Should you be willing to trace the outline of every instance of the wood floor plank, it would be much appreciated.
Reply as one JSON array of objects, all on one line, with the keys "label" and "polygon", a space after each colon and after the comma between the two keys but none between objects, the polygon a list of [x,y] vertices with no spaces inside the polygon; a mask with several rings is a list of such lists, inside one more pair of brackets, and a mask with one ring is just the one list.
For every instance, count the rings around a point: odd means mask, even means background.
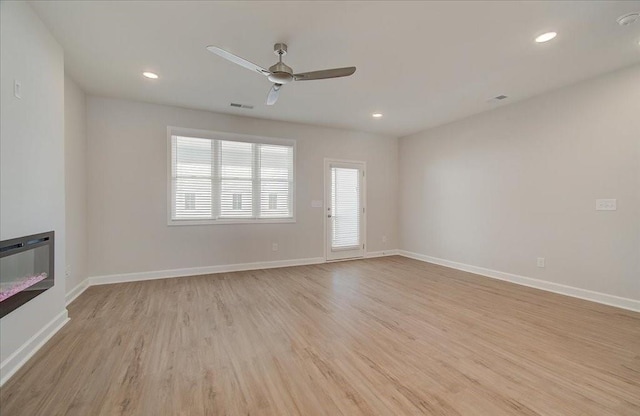
[{"label": "wood floor plank", "polygon": [[640,416],[640,314],[399,257],[390,257],[346,262],[119,284],[91,287],[68,307],[72,320],[0,389],[0,415],[494,415],[557,415]]}]

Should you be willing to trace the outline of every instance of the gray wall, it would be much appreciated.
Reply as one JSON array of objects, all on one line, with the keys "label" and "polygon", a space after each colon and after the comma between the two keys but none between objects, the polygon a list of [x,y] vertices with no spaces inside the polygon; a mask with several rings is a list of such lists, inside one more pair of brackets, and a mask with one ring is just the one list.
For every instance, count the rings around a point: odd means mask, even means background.
[{"label": "gray wall", "polygon": [[85,94],[70,77],[65,76],[65,177],[66,199],[66,256],[67,274],[66,283],[67,293],[87,278],[87,197],[87,168],[86,164],[87,154],[86,125]]},{"label": "gray wall", "polygon": [[[367,251],[397,248],[396,228],[397,169],[397,139],[359,132],[240,117],[186,109],[88,96],[87,101],[88,159],[88,235],[92,245],[89,254],[89,275],[93,276],[266,261],[324,257],[324,214],[322,208],[311,208],[311,201],[324,199],[323,179],[324,157],[367,161]],[[167,226],[167,126],[172,126],[292,139],[296,139],[296,224],[263,224],[180,226]],[[279,251],[271,252],[271,242],[278,243]],[[382,236],[387,236],[387,244],[382,243]]]},{"label": "gray wall", "polygon": [[[63,51],[26,2],[4,2],[0,3],[0,222],[0,239],[7,239],[51,230],[55,230],[55,286],[23,306],[0,319],[0,361],[4,361],[55,317],[65,311],[64,298],[65,292],[64,269],[65,259],[64,90]],[[14,98],[13,89],[14,80],[20,80],[22,87],[22,99]],[[3,379],[7,369],[2,366]]]},{"label": "gray wall", "polygon": [[[635,66],[525,101],[400,139],[400,247],[410,252],[633,299],[640,298],[640,66]],[[595,211],[596,198],[617,198],[618,211]],[[536,268],[536,257],[546,258],[546,268]]]}]

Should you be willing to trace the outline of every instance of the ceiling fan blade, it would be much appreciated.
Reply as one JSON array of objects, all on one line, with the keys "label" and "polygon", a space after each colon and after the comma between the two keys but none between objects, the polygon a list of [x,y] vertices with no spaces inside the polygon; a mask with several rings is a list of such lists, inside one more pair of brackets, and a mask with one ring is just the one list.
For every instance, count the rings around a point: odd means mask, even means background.
[{"label": "ceiling fan blade", "polygon": [[309,72],[297,74],[294,74],[294,80],[297,81],[313,80],[335,78],[349,76],[353,74],[356,70],[356,67],[347,67],[343,68],[339,68],[323,70]]},{"label": "ceiling fan blade", "polygon": [[281,88],[282,84],[277,84],[277,83],[273,85],[268,94],[266,102],[267,105],[271,105],[275,104],[279,96],[279,92]]},{"label": "ceiling fan blade", "polygon": [[219,48],[215,46],[207,46],[206,49],[211,52],[220,56],[234,63],[244,67],[250,70],[255,71],[264,75],[268,75],[271,73],[266,69],[261,67],[246,60],[229,52]]}]

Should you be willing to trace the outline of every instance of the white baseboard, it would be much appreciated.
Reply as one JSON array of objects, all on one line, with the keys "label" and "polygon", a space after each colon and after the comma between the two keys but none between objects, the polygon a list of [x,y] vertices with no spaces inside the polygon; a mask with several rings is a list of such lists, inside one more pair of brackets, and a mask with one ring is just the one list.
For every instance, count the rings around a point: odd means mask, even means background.
[{"label": "white baseboard", "polygon": [[391,250],[376,251],[372,252],[368,252],[366,253],[365,258],[372,258],[388,256],[398,255],[399,250],[395,249],[389,249]]},{"label": "white baseboard", "polygon": [[[325,259],[321,257],[311,258],[245,263],[177,269],[142,272],[97,276],[90,277],[78,285],[67,294],[67,304],[72,301],[90,286],[108,284],[160,279],[230,272],[287,267],[326,263]],[[397,255],[399,251],[396,249],[382,251],[368,252],[364,258],[370,258]]]},{"label": "white baseboard", "polygon": [[[555,283],[471,265],[397,249],[367,252],[364,258],[373,258],[397,255],[444,266],[522,285],[556,293],[579,298],[634,311],[640,311],[640,301]],[[89,277],[82,282],[69,292],[66,297],[67,305],[85,291],[89,286],[116,283],[129,282],[218,273],[297,266],[324,263],[325,259],[321,257],[247,263],[166,270]]]},{"label": "white baseboard", "polygon": [[89,286],[89,278],[85,279],[68,292],[65,296],[65,304],[68,305],[87,289]]},{"label": "white baseboard", "polygon": [[413,259],[444,266],[492,278],[506,281],[530,287],[586,300],[617,307],[633,311],[640,312],[640,301],[616,296],[547,281],[517,275],[465,264],[402,250],[399,250],[398,254]]},{"label": "white baseboard", "polygon": [[89,286],[107,284],[139,281],[188,276],[252,270],[286,267],[324,263],[325,259],[321,257],[309,258],[247,263],[201,267],[166,270],[99,276],[94,276],[89,278]]},{"label": "white baseboard", "polygon": [[54,318],[34,335],[17,350],[3,361],[0,365],[0,386],[2,385],[22,367],[41,347],[69,321],[67,310],[65,309]]}]

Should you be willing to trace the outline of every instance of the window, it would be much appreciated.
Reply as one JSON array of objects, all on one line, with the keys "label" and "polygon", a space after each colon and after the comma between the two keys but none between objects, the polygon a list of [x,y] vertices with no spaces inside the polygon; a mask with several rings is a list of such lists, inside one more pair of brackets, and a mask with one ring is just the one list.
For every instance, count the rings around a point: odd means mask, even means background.
[{"label": "window", "polygon": [[269,222],[293,222],[294,216],[294,142],[289,140],[261,138],[218,133],[169,128],[170,156],[170,211],[169,224],[199,224]]}]

